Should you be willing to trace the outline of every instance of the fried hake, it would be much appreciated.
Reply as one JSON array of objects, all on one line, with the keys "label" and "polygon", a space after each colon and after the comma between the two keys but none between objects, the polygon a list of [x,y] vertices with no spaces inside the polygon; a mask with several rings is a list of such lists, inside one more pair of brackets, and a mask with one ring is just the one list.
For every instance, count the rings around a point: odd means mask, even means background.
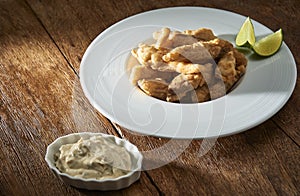
[{"label": "fried hake", "polygon": [[182,32],[176,31],[172,31],[168,28],[164,28],[153,33],[155,43],[151,44],[141,44],[136,48],[132,50],[132,54],[140,64],[133,67],[131,71],[130,78],[131,82],[138,87],[148,95],[170,102],[191,103],[209,101],[224,96],[243,75],[246,71],[247,61],[246,57],[234,47],[229,41],[216,37],[210,29],[204,28],[193,30],[187,30]]},{"label": "fried hake", "polygon": [[158,78],[154,79],[142,79],[137,81],[138,85],[144,92],[150,96],[163,100],[167,100],[166,99],[168,92],[168,83],[161,79]]}]

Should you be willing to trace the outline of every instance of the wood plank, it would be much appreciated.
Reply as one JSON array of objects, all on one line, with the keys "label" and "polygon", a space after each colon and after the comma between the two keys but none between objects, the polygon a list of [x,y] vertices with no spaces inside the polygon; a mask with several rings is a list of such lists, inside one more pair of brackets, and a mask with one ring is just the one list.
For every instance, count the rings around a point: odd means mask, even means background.
[{"label": "wood plank", "polygon": [[[130,14],[135,13],[134,6],[129,7],[127,4],[136,4],[132,1],[111,1],[107,0],[101,1],[72,1],[72,3],[65,1],[44,1],[28,0],[28,2],[51,36],[60,49],[77,72],[78,72],[81,59],[87,47],[95,37],[112,24],[126,17]],[[125,13],[123,9],[129,9],[125,11]]]},{"label": "wood plank", "polygon": [[[297,164],[300,159],[300,148],[278,128],[271,120],[256,128],[240,134],[223,138],[219,138],[217,142],[209,152],[203,156],[199,156],[199,150],[203,140],[194,140],[190,144],[179,157],[169,163],[159,168],[147,171],[162,193],[179,195],[184,194],[188,194],[213,195],[221,193],[225,195],[237,194],[242,195],[248,193],[255,195],[271,195],[275,194],[284,195],[289,194],[296,195],[300,193],[300,187],[298,186],[300,179],[300,166]],[[172,157],[174,153],[178,153],[178,147],[186,146],[187,140],[177,140],[169,147],[170,139],[157,138],[153,138],[149,136],[141,136],[119,127],[126,138],[137,145],[142,152],[146,153],[144,165],[150,167],[159,161],[157,154],[161,154],[165,157]],[[151,156],[147,151],[153,151],[164,145],[169,145],[166,149],[162,148],[160,152]]]},{"label": "wood plank", "polygon": [[[0,1],[0,95],[0,157],[1,161],[0,184],[0,195],[79,195],[88,193],[65,185],[51,172],[44,160],[47,145],[60,136],[70,133],[86,131],[94,132],[115,133],[114,129],[109,121],[93,109],[85,98],[81,89],[78,78],[36,17],[26,3],[19,1]],[[146,175],[142,174],[141,180],[131,187],[120,191],[119,194],[139,193],[146,194],[157,192]],[[116,192],[106,192],[108,196]]]},{"label": "wood plank", "polygon": [[296,195],[300,193],[300,187],[298,186],[300,182],[300,167],[298,163],[300,159],[300,149],[298,145],[294,143],[291,139],[287,137],[283,134],[278,126],[271,121],[268,121],[258,128],[255,132],[257,133],[256,137],[250,134],[245,134],[247,142],[253,147],[256,157],[264,157],[257,159],[257,161],[263,174],[263,175],[267,176],[277,194],[282,195],[286,193],[294,194]]},{"label": "wood plank", "polygon": [[[277,125],[281,127],[281,128],[287,135],[293,139],[295,143],[297,143],[299,147],[300,145],[300,131],[299,127],[300,123],[300,96],[298,92],[300,92],[300,86],[296,85],[294,92],[291,97],[287,103],[272,119]],[[297,85],[300,81],[298,76]]]}]

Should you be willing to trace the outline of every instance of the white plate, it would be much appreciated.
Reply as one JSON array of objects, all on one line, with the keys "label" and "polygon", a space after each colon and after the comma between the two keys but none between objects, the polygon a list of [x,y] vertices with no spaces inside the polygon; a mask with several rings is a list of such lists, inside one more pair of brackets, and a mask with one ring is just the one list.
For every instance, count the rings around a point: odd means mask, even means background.
[{"label": "white plate", "polygon": [[[246,17],[228,11],[199,7],[177,7],[173,8],[160,9],[136,15],[123,20],[113,25],[100,34],[90,45],[83,56],[80,68],[80,81],[85,94],[94,107],[112,121],[137,133],[162,137],[175,138],[199,138],[216,137],[234,134],[251,128],[263,122],[275,114],[287,102],[293,91],[296,81],[296,66],[293,56],[284,42],[279,52],[268,58],[258,58],[254,55],[248,55],[248,64],[246,73],[240,85],[226,96],[209,102],[197,104],[178,104],[161,101],[146,95],[132,85],[128,80],[128,73],[126,69],[126,61],[131,49],[152,36],[152,32],[163,27],[168,27],[179,30],[194,29],[204,27],[212,29],[216,35],[234,43],[235,37]],[[255,32],[258,37],[272,33],[272,31],[260,23],[253,21]]]}]

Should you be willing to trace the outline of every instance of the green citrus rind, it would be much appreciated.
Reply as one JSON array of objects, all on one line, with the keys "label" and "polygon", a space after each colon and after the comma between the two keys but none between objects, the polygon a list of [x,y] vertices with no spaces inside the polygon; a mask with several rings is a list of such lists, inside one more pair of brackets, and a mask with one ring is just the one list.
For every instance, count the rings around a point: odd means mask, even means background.
[{"label": "green citrus rind", "polygon": [[241,27],[236,37],[235,44],[236,42],[236,45],[241,47],[243,46],[248,47],[252,47],[255,43],[256,40],[255,39],[254,27],[250,18],[251,17],[247,17],[247,18]]},{"label": "green citrus rind", "polygon": [[280,48],[282,44],[283,40],[283,36],[282,29],[279,29],[279,30],[261,39],[254,44],[252,48],[255,53],[261,56],[270,56],[276,53]]}]

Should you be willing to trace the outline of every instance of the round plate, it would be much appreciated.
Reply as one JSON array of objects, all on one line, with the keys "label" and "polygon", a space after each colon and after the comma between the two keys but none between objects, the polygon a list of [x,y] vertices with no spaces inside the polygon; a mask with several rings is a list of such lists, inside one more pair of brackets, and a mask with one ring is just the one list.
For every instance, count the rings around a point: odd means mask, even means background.
[{"label": "round plate", "polygon": [[[257,125],[271,117],[287,102],[293,91],[296,81],[296,65],[293,57],[287,45],[283,43],[280,50],[273,56],[266,58],[261,58],[251,53],[247,53],[248,63],[246,74],[240,84],[232,91],[223,97],[209,102],[194,104],[179,104],[166,102],[147,96],[129,82],[128,77],[128,70],[126,64],[130,51],[140,43],[152,37],[153,32],[164,27],[178,30],[195,29],[202,27],[209,28],[219,37],[234,42],[235,36],[238,32],[246,17],[228,11],[199,7],[177,7],[171,8],[154,10],[129,17],[111,26],[94,39],[84,54],[80,67],[80,80],[84,93],[92,105],[110,120],[130,130],[141,134],[172,138],[205,138],[229,135],[244,131]],[[271,30],[256,21],[252,20],[257,38],[272,34]]]}]

